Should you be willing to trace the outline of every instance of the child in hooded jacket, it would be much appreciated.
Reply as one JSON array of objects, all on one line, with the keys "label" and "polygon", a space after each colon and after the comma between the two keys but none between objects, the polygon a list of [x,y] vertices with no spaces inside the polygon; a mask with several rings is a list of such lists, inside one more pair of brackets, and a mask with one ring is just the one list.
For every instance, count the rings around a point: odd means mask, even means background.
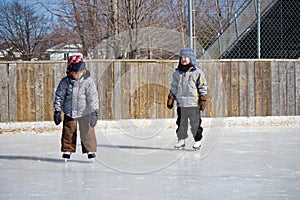
[{"label": "child in hooded jacket", "polygon": [[191,130],[195,142],[192,148],[199,149],[201,145],[201,142],[203,129],[201,126],[202,119],[201,121],[200,111],[204,111],[206,103],[207,85],[205,75],[201,69],[197,68],[196,63],[196,58],[193,49],[189,48],[184,48],[180,50],[180,55],[178,67],[175,70],[172,75],[172,79],[170,91],[168,98],[167,107],[172,110],[174,99],[177,104],[177,122],[176,120],[177,127],[176,131],[178,142],[174,147],[177,148],[185,148],[185,139],[189,137],[187,133],[188,129],[188,119],[190,122]]},{"label": "child in hooded jacket", "polygon": [[97,111],[99,107],[98,93],[94,82],[91,77],[90,71],[87,70],[84,61],[80,55],[69,56],[68,60],[67,75],[60,82],[55,92],[54,107],[54,121],[57,126],[62,122],[62,111],[64,114],[61,142],[62,157],[66,159],[70,159],[72,153],[76,153],[77,127],[77,121],[79,125],[82,153],[87,153],[89,159],[96,158],[97,145],[94,127],[95,127],[98,119]]}]

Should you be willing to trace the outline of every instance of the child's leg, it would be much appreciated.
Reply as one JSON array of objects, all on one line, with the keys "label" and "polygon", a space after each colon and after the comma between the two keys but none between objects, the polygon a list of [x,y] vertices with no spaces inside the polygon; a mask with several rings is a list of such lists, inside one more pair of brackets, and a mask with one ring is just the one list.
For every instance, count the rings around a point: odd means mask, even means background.
[{"label": "child's leg", "polygon": [[179,140],[186,139],[188,136],[187,132],[188,128],[188,117],[187,113],[186,108],[181,107],[177,107],[177,119],[176,123],[178,127],[176,130],[177,135],[178,139]]},{"label": "child's leg", "polygon": [[198,107],[192,107],[194,108],[190,108],[190,119],[191,131],[195,140],[196,141],[200,141],[202,138],[203,127],[202,129],[201,124],[202,121],[200,117],[200,113]]},{"label": "child's leg", "polygon": [[81,141],[82,149],[82,153],[96,152],[97,150],[97,145],[95,132],[94,128],[89,125],[89,121],[90,117],[88,116],[86,116],[78,119],[80,132]]},{"label": "child's leg", "polygon": [[76,120],[73,119],[65,115],[64,118],[63,123],[63,127],[61,141],[61,151],[64,152],[76,152],[76,147],[77,131]]}]

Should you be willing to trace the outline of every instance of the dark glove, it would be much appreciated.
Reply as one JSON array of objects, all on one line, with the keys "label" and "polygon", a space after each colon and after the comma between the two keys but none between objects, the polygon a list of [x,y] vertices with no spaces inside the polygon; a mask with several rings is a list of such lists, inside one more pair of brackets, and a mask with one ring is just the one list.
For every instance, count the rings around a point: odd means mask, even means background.
[{"label": "dark glove", "polygon": [[204,111],[206,106],[206,96],[200,96],[199,101],[199,110]]},{"label": "dark glove", "polygon": [[174,102],[175,98],[175,96],[170,93],[168,94],[167,107],[167,108],[172,109],[173,107]]},{"label": "dark glove", "polygon": [[91,113],[90,118],[90,126],[94,128],[95,127],[97,123],[98,117],[97,111],[95,111]]},{"label": "dark glove", "polygon": [[54,114],[54,121],[56,125],[59,125],[60,124],[62,120],[61,113],[60,111],[55,111]]}]

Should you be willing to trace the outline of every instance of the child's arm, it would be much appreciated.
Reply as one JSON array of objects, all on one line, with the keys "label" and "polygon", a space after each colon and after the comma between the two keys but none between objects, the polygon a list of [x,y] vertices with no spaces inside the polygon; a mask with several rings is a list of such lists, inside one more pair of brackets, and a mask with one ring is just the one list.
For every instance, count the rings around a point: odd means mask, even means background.
[{"label": "child's arm", "polygon": [[200,96],[206,96],[207,94],[207,83],[204,72],[201,69],[200,72],[197,82],[197,88]]},{"label": "child's arm", "polygon": [[174,96],[175,97],[177,92],[178,86],[178,80],[176,74],[176,72],[174,72],[172,76],[172,81],[170,86],[171,86],[170,90],[170,94]]},{"label": "child's arm", "polygon": [[178,81],[175,75],[175,73],[173,73],[172,78],[171,87],[168,95],[167,104],[167,108],[172,109],[174,104],[174,100],[176,99],[176,95],[175,95],[177,92],[178,85]]},{"label": "child's arm", "polygon": [[95,84],[91,78],[90,77],[90,82],[88,87],[86,91],[86,93],[87,101],[89,105],[87,105],[91,108],[91,112],[97,111],[99,108],[99,103],[98,92]]},{"label": "child's arm", "polygon": [[60,82],[57,88],[55,93],[54,104],[54,109],[55,111],[59,111],[61,112],[63,107],[66,95],[67,89],[67,85],[66,78],[63,78]]},{"label": "child's arm", "polygon": [[97,90],[96,86],[93,80],[90,77],[89,81],[90,81],[89,87],[88,85],[86,92],[87,101],[91,109],[90,120],[89,122],[91,127],[95,127],[97,123],[98,118],[98,114],[97,111],[99,107],[98,93]]},{"label": "child's arm", "polygon": [[206,80],[205,75],[202,70],[200,70],[199,79],[198,77],[197,83],[197,87],[199,95],[199,108],[201,111],[205,111],[204,110],[206,106],[206,102],[207,88],[207,84]]},{"label": "child's arm", "polygon": [[64,79],[62,79],[59,84],[55,93],[54,104],[54,121],[56,125],[59,125],[61,123],[62,119],[61,114],[63,105],[65,100],[66,92],[66,88],[65,84],[66,80]]}]

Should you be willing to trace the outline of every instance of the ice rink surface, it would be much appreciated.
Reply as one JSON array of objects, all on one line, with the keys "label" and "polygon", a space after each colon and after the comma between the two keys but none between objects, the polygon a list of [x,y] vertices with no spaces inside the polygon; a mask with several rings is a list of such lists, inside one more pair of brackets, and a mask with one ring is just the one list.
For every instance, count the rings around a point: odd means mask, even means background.
[{"label": "ice rink surface", "polygon": [[0,173],[1,181],[0,188],[0,200],[62,200],[66,199],[91,200],[132,200],[136,199],[147,200],[242,200],[246,199],[281,200],[285,199],[292,200],[300,199],[300,125],[264,125],[228,126],[222,121],[210,121],[211,124],[205,125],[204,136],[201,149],[197,152],[192,149],[193,142],[190,132],[185,150],[174,150],[173,146],[177,140],[175,136],[175,126],[163,120],[152,121],[142,124],[131,120],[119,122],[115,128],[104,128],[98,123],[96,130],[98,146],[97,159],[92,163],[88,160],[86,155],[81,153],[80,138],[78,138],[77,151],[66,164],[61,157],[60,148],[60,130],[48,131],[44,133],[22,132],[0,134]]}]

